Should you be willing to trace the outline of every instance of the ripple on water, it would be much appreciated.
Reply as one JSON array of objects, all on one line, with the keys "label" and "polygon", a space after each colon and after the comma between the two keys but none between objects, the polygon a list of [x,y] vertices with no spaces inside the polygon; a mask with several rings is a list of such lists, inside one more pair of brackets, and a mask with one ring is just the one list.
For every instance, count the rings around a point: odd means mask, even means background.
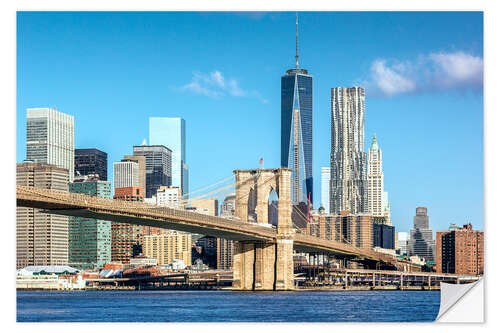
[{"label": "ripple on water", "polygon": [[346,322],[372,321],[383,322],[434,321],[439,309],[440,295],[439,291],[378,291],[290,292],[242,293],[226,291],[89,291],[87,292],[17,292],[17,320],[21,322],[39,321],[128,322],[138,321],[143,322],[265,322],[273,321],[280,322],[286,321],[299,322]]}]

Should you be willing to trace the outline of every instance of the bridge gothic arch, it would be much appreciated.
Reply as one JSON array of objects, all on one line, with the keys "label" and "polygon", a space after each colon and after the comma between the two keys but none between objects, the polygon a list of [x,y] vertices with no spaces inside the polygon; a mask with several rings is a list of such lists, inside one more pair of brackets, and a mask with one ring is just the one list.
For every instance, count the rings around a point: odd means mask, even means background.
[{"label": "bridge gothic arch", "polygon": [[[274,191],[278,197],[277,208],[277,228],[276,239],[271,242],[261,241],[235,242],[233,268],[233,290],[288,290],[293,289],[293,231],[291,216],[292,209],[291,196],[291,169],[285,168],[278,168],[274,169],[235,170],[235,215],[243,222],[252,222],[270,227],[269,222],[269,197]],[[256,205],[254,214],[253,205],[254,201]]]}]

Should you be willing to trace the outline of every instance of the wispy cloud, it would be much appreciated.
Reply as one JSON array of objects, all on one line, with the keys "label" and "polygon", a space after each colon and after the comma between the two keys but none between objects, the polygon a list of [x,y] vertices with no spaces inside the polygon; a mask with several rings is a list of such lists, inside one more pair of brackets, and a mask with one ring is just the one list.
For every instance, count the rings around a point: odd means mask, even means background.
[{"label": "wispy cloud", "polygon": [[401,94],[422,93],[433,91],[465,91],[469,90],[476,91],[480,91],[483,86],[483,59],[479,57],[459,51],[454,53],[431,53],[424,56],[420,56],[416,61],[403,61],[397,60],[377,59],[373,61],[370,70],[370,75],[368,79],[364,80],[363,84],[367,89],[367,93],[385,96],[392,96]]},{"label": "wispy cloud", "polygon": [[193,77],[190,83],[184,85],[179,88],[180,90],[215,98],[220,98],[227,95],[238,97],[254,97],[259,99],[264,104],[268,103],[267,99],[263,98],[259,92],[254,90],[250,91],[242,89],[235,78],[226,79],[220,71],[216,70],[208,74],[199,72],[197,71],[193,72]]}]

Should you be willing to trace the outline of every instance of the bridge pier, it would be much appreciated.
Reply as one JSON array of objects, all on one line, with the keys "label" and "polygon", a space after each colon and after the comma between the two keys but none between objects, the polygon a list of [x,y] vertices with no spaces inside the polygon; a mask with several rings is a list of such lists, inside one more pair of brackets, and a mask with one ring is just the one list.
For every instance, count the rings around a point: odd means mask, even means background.
[{"label": "bridge pier", "polygon": [[233,275],[233,290],[252,291],[269,291],[273,290],[277,291],[294,290],[293,271],[293,240],[289,239],[277,239],[277,242],[235,242],[234,246]]}]

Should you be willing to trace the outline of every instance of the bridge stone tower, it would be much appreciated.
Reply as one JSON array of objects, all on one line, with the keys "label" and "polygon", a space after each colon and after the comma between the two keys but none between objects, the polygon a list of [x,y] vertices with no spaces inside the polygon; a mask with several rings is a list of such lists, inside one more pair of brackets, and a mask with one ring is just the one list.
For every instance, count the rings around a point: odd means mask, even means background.
[{"label": "bridge stone tower", "polygon": [[268,222],[268,202],[270,193],[273,189],[278,195],[278,222],[276,239],[272,241],[243,241],[235,242],[234,247],[233,274],[233,290],[294,290],[293,271],[293,240],[294,230],[292,226],[291,178],[292,170],[287,168],[278,168],[275,169],[235,170],[236,184],[235,215],[245,222],[253,222],[271,227]]}]

